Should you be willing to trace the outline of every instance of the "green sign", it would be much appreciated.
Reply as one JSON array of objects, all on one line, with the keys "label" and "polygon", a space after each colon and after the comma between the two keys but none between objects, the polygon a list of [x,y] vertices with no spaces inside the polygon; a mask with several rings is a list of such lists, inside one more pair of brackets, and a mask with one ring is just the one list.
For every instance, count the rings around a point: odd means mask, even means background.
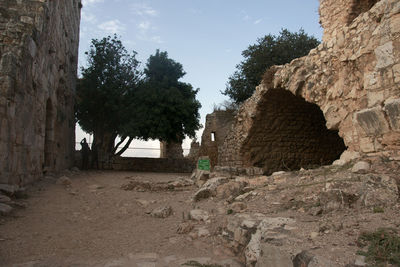
[{"label": "green sign", "polygon": [[205,170],[209,171],[210,169],[210,160],[206,159],[201,159],[199,160],[198,161],[198,169],[201,170]]}]

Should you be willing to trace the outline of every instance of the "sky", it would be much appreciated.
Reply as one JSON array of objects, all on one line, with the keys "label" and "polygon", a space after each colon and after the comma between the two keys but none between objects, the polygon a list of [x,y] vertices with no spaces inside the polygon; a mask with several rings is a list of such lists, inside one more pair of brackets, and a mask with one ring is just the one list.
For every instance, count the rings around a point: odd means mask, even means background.
[{"label": "sky", "polygon": [[[229,99],[220,93],[224,90],[229,77],[235,70],[235,66],[243,59],[241,52],[250,45],[256,43],[257,39],[269,34],[277,35],[283,27],[295,33],[302,28],[308,34],[322,40],[322,29],[319,24],[318,8],[319,0],[247,0],[95,0],[83,0],[81,23],[79,54],[79,66],[86,66],[86,59],[84,52],[89,50],[91,39],[100,39],[109,35],[118,34],[128,51],[137,51],[137,57],[144,67],[149,56],[155,53],[156,49],[167,51],[170,58],[182,64],[186,74],[181,81],[189,83],[195,88],[200,88],[197,98],[202,105],[200,112],[202,125],[204,125],[206,114],[212,113],[214,105]],[[158,157],[159,141],[151,142],[134,142],[131,146],[135,148],[153,148],[129,150],[126,156]],[[77,127],[77,143],[84,137],[90,138]],[[187,154],[190,145],[190,140],[186,140],[183,146]],[[196,135],[200,141],[202,130]]]}]

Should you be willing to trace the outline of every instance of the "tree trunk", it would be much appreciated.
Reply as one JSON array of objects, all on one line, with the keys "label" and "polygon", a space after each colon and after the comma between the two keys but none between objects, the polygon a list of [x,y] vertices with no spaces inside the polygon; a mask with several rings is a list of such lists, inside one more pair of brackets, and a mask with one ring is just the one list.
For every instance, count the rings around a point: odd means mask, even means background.
[{"label": "tree trunk", "polygon": [[94,131],[94,138],[92,146],[93,155],[92,156],[92,167],[97,167],[101,169],[111,169],[112,159],[114,155],[114,148],[115,140],[117,135],[113,133],[110,133],[102,131]]}]

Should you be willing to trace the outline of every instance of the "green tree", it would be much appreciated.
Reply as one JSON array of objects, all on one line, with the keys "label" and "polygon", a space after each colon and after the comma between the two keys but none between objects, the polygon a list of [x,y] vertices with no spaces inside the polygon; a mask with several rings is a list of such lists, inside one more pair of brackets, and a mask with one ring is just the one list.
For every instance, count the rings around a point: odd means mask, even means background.
[{"label": "green tree", "polygon": [[169,58],[167,52],[160,52],[158,49],[155,54],[150,56],[144,69],[145,79],[136,95],[136,100],[141,101],[137,105],[136,113],[132,114],[135,118],[134,122],[138,122],[141,126],[139,130],[140,136],[144,139],[158,139],[162,141],[182,141],[185,136],[194,137],[196,132],[201,126],[199,122],[200,115],[198,111],[201,105],[196,99],[196,95],[199,89],[193,89],[191,84],[179,81],[185,74],[182,65]]},{"label": "green tree", "polygon": [[229,77],[225,90],[221,93],[230,97],[231,100],[239,104],[243,102],[252,95],[256,87],[260,84],[263,75],[268,68],[274,65],[282,65],[288,63],[294,59],[300,57],[307,55],[309,51],[319,45],[320,42],[314,37],[308,35],[301,29],[296,33],[292,33],[286,29],[282,29],[279,36],[272,35],[270,34],[258,39],[256,44],[251,45],[241,53],[244,58],[236,67],[236,71]]},{"label": "green tree", "polygon": [[[109,36],[99,40],[93,39],[89,51],[86,52],[88,63],[88,68],[82,67],[81,70],[82,77],[78,80],[77,95],[76,119],[83,130],[94,135],[93,146],[92,144],[93,157],[98,159],[101,162],[106,161],[114,154],[122,154],[129,145],[132,140],[138,135],[137,124],[133,123],[130,116],[132,110],[135,94],[142,76],[142,72],[138,69],[139,62],[136,58],[136,52],[128,53],[121,42],[115,34],[113,37]],[[123,140],[129,139],[126,146],[117,152],[118,144],[114,144],[118,135]]]}]

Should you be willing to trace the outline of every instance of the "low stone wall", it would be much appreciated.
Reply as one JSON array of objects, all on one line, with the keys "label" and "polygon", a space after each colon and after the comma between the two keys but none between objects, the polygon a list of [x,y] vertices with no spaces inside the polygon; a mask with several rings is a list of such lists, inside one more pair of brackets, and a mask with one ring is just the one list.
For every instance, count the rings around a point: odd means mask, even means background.
[{"label": "low stone wall", "polygon": [[176,173],[190,173],[194,170],[195,166],[195,162],[191,160],[183,158],[179,159],[163,158],[143,158],[123,157],[113,159],[112,168],[114,170],[126,171],[147,172],[153,172]]}]

